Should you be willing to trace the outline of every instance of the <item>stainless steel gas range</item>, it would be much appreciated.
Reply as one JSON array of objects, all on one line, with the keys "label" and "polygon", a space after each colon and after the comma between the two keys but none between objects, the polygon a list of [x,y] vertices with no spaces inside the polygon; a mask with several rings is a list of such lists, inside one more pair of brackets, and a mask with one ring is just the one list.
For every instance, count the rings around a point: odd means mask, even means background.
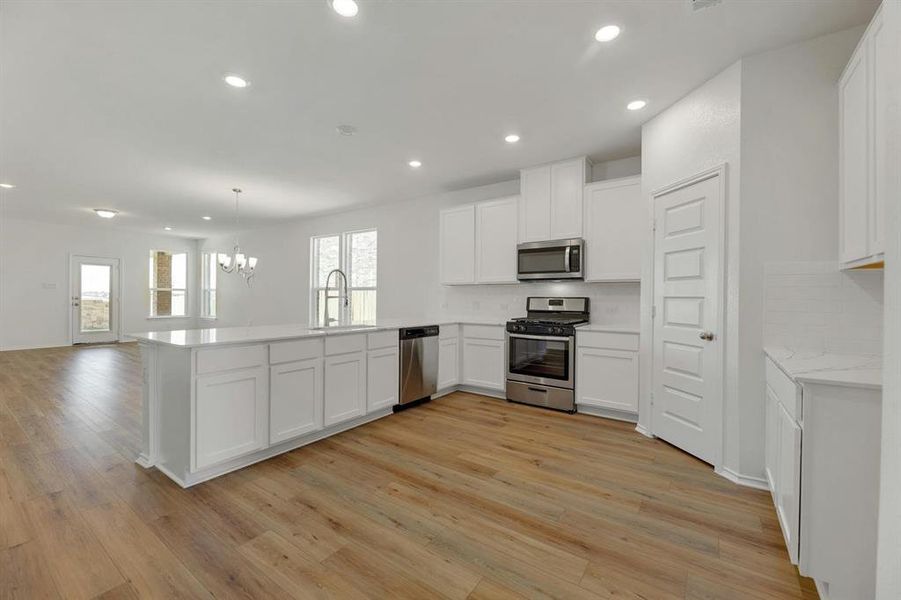
[{"label": "stainless steel gas range", "polygon": [[589,322],[589,299],[584,297],[530,297],[527,301],[527,316],[508,321],[506,325],[506,337],[508,349],[508,360],[506,382],[506,398],[511,401],[571,412],[575,412],[574,388],[575,384],[575,332],[577,327]]}]

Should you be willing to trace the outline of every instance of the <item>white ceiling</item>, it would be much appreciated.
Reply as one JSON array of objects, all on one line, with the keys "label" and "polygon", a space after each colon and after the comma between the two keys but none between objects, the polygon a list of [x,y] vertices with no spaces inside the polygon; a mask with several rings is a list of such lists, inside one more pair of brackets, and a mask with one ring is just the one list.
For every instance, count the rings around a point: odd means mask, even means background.
[{"label": "white ceiling", "polygon": [[[640,124],[740,57],[866,22],[877,0],[726,0],[717,6],[692,13],[688,0],[632,1],[361,1],[357,18],[340,18],[324,0],[228,2],[175,1],[21,2],[4,0],[0,14],[0,180],[17,184],[15,190],[2,190],[3,215],[65,222],[100,224],[91,207],[113,207],[122,214],[107,225],[160,232],[165,224],[174,226],[173,234],[201,237],[231,229],[232,186],[245,188],[242,206],[247,227],[367,203],[385,202],[513,178],[520,167],[582,154],[603,160],[639,154]],[[593,41],[598,26],[619,23],[623,34],[609,45]],[[221,77],[232,71],[253,82],[243,91],[226,86]],[[623,109],[629,99],[647,98],[648,108],[634,113]],[[358,135],[344,138],[335,132],[337,124],[353,124]],[[502,140],[509,131],[521,134],[522,142],[510,146]],[[413,157],[424,161],[419,171],[406,166]]]}]

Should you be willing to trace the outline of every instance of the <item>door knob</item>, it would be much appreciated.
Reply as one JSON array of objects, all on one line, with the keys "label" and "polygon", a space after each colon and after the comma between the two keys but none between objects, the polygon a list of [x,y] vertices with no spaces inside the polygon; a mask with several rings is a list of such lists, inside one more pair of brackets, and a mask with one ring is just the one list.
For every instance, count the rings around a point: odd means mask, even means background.
[{"label": "door knob", "polygon": [[712,341],[715,337],[713,333],[708,331],[707,331],[699,333],[699,338],[702,340],[708,341]]}]

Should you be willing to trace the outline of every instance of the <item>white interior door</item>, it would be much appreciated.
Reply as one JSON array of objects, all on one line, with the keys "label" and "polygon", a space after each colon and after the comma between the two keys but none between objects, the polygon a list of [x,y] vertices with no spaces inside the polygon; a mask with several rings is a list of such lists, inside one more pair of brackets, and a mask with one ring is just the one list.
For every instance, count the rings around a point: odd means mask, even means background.
[{"label": "white interior door", "polygon": [[653,384],[652,430],[655,435],[715,466],[720,464],[722,453],[722,412],[723,400],[721,319],[722,261],[720,241],[722,236],[722,209],[721,176],[717,175],[655,197],[654,295]]},{"label": "white interior door", "polygon": [[72,293],[71,297],[72,315],[72,343],[100,343],[117,341],[119,336],[119,315],[120,311],[119,292],[119,260],[114,258],[101,258],[73,256],[71,263],[71,271]]}]

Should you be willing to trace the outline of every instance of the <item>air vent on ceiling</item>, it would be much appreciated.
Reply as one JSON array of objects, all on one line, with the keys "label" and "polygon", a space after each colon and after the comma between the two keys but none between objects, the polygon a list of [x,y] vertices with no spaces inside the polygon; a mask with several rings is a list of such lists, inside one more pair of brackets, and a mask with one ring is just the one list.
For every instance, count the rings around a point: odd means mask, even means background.
[{"label": "air vent on ceiling", "polygon": [[693,11],[697,11],[711,7],[721,3],[723,0],[689,0],[689,3]]}]

